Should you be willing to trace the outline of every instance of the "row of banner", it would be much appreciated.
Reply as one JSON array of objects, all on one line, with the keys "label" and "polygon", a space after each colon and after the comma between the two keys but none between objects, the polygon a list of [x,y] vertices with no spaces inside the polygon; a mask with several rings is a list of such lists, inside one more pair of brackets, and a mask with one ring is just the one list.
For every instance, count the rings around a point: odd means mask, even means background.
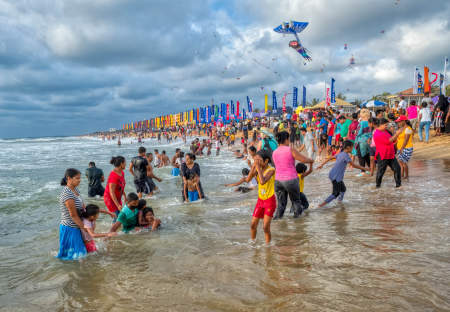
[{"label": "row of banner", "polygon": [[431,72],[432,80],[430,80],[430,71],[428,66],[424,66],[423,77],[418,68],[416,66],[414,73],[413,94],[428,94],[431,92],[431,88],[437,81],[439,84],[440,94],[445,94],[447,77],[446,76],[446,72],[448,64],[448,58],[446,57],[444,61],[444,67],[442,73],[437,73]]},{"label": "row of banner", "polygon": [[[207,124],[214,123],[225,124],[235,120],[245,120],[249,117],[253,116],[253,102],[247,95],[247,111],[243,108],[241,113],[240,101],[236,101],[236,106],[232,100],[228,103],[222,103],[219,105],[212,105],[189,110],[188,111],[156,117],[151,119],[121,125],[123,130],[137,130],[172,127],[180,125],[185,126],[189,124]],[[292,105],[294,109],[298,107],[298,87],[293,87],[293,100]],[[272,91],[272,112],[277,112],[278,110],[276,91]],[[267,93],[264,97],[264,113],[269,113],[268,96]],[[303,86],[302,108],[306,106],[306,87]],[[284,113],[286,110],[286,101],[287,93],[285,93],[282,102],[283,103],[282,110]]]}]

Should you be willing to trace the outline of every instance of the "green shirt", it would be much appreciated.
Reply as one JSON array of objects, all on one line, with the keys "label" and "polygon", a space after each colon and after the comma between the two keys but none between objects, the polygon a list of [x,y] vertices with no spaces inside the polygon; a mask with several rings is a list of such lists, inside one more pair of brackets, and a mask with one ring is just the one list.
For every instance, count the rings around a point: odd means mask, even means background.
[{"label": "green shirt", "polygon": [[351,120],[347,119],[346,120],[343,124],[341,124],[340,130],[340,134],[342,138],[343,138],[347,137],[349,129],[349,127],[352,122]]},{"label": "green shirt", "polygon": [[127,233],[132,230],[137,226],[137,218],[139,210],[137,208],[133,210],[132,210],[127,206],[125,205],[119,214],[117,221],[121,223],[123,228],[123,232]]}]

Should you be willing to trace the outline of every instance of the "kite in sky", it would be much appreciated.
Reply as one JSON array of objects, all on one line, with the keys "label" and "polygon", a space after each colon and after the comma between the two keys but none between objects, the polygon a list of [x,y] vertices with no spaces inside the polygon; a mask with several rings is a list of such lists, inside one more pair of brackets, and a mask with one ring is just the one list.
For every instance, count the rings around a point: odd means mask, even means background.
[{"label": "kite in sky", "polygon": [[296,50],[305,60],[310,61],[313,59],[307,54],[309,53],[307,49],[303,46],[302,45],[299,39],[297,34],[301,32],[308,26],[308,22],[300,22],[292,21],[290,22],[285,22],[280,25],[274,29],[275,32],[283,34],[291,34],[295,36],[296,40],[293,40],[289,42],[289,47],[290,47]]}]

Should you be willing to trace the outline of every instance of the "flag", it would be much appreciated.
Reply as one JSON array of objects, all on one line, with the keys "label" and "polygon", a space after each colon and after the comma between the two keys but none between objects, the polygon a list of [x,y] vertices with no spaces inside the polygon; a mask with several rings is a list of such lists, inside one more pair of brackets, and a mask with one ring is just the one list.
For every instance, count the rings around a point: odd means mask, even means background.
[{"label": "flag", "polygon": [[244,108],[243,111],[243,120],[246,120],[246,113]]},{"label": "flag", "polygon": [[326,89],[326,107],[330,106],[330,97],[329,93],[330,89],[328,86]]},{"label": "flag", "polygon": [[282,98],[282,111],[285,112],[286,112],[286,97],[287,95],[286,92]]},{"label": "flag", "polygon": [[248,112],[252,112],[251,102],[248,95],[247,97],[248,111]]},{"label": "flag", "polygon": [[424,68],[424,94],[429,93],[431,88],[430,89],[429,73],[429,69],[426,65]]},{"label": "flag", "polygon": [[293,106],[295,109],[298,105],[297,101],[298,95],[298,89],[297,87],[293,87]]},{"label": "flag", "polygon": [[272,91],[273,98],[273,102],[272,109],[273,111],[277,111],[277,105],[276,92],[274,91]]},{"label": "flag", "polygon": [[231,115],[235,115],[235,107],[233,101],[232,100],[230,101],[231,105]]},{"label": "flag", "polygon": [[448,57],[446,57],[444,62],[444,66],[442,84],[442,94],[446,95],[446,91],[447,77],[447,72],[446,74],[448,63]]},{"label": "flag", "polygon": [[331,105],[335,105],[336,101],[335,94],[335,80],[333,77],[331,80]]},{"label": "flag", "polygon": [[239,118],[240,115],[240,105],[239,101],[237,101],[236,114]]},{"label": "flag", "polygon": [[230,104],[226,104],[226,120],[228,121],[230,118]]},{"label": "flag", "polygon": [[422,94],[424,92],[423,85],[422,77],[420,73],[418,71],[417,78],[417,89],[418,94]]},{"label": "flag", "polygon": [[416,66],[414,73],[413,90],[413,94],[417,94],[419,93],[418,90],[418,78],[419,70]]},{"label": "flag", "polygon": [[305,108],[306,104],[306,88],[307,87],[303,86],[303,94],[302,103],[302,107]]},{"label": "flag", "polygon": [[267,113],[268,109],[268,96],[269,95],[265,94],[265,113]]}]

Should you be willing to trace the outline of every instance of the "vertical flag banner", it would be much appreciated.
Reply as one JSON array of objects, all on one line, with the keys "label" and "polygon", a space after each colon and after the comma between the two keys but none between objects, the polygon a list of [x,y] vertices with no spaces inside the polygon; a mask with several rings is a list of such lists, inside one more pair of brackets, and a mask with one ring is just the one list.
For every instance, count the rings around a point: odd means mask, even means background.
[{"label": "vertical flag banner", "polygon": [[335,94],[335,80],[333,77],[331,80],[331,105],[335,105],[336,101]]},{"label": "vertical flag banner", "polygon": [[305,108],[306,104],[306,88],[307,87],[303,86],[303,92],[302,103],[302,107]]},{"label": "vertical flag banner", "polygon": [[286,112],[286,99],[287,95],[286,92],[282,98],[282,111],[285,112]]},{"label": "vertical flag banner", "polygon": [[240,115],[240,105],[239,101],[237,101],[236,114],[239,118]]},{"label": "vertical flag banner", "polygon": [[265,113],[267,113],[268,109],[268,96],[269,95],[265,94]]},{"label": "vertical flag banner", "polygon": [[227,121],[230,120],[230,104],[227,103],[226,106],[226,119]]},{"label": "vertical flag banner", "polygon": [[424,68],[424,93],[429,93],[430,91],[429,73],[429,69],[426,65]]},{"label": "vertical flag banner", "polygon": [[329,93],[330,89],[328,86],[326,89],[326,105],[327,107],[330,106],[330,97]]},{"label": "vertical flag banner", "polygon": [[247,96],[248,111],[248,112],[252,112],[251,102],[250,101],[249,96]]},{"label": "vertical flag banner", "polygon": [[447,76],[447,72],[446,74],[448,63],[448,57],[446,57],[444,62],[444,66],[442,84],[442,94],[446,95]]},{"label": "vertical flag banner", "polygon": [[235,115],[235,107],[233,101],[232,100],[230,101],[231,105],[231,115]]},{"label": "vertical flag banner", "polygon": [[246,113],[244,108],[243,111],[243,120],[246,120]]},{"label": "vertical flag banner", "polygon": [[276,92],[274,91],[272,91],[273,99],[273,106],[272,104],[273,108],[273,111],[277,111],[277,105]]},{"label": "vertical flag banner", "polygon": [[418,90],[418,78],[419,70],[416,66],[414,73],[413,90],[413,94],[417,94],[419,93]]},{"label": "vertical flag banner", "polygon": [[298,102],[297,104],[298,96],[298,89],[297,87],[293,87],[293,106],[295,109],[298,105],[297,106]]},{"label": "vertical flag banner", "polygon": [[423,87],[422,75],[419,72],[417,75],[417,89],[418,94],[422,94],[424,92]]}]

